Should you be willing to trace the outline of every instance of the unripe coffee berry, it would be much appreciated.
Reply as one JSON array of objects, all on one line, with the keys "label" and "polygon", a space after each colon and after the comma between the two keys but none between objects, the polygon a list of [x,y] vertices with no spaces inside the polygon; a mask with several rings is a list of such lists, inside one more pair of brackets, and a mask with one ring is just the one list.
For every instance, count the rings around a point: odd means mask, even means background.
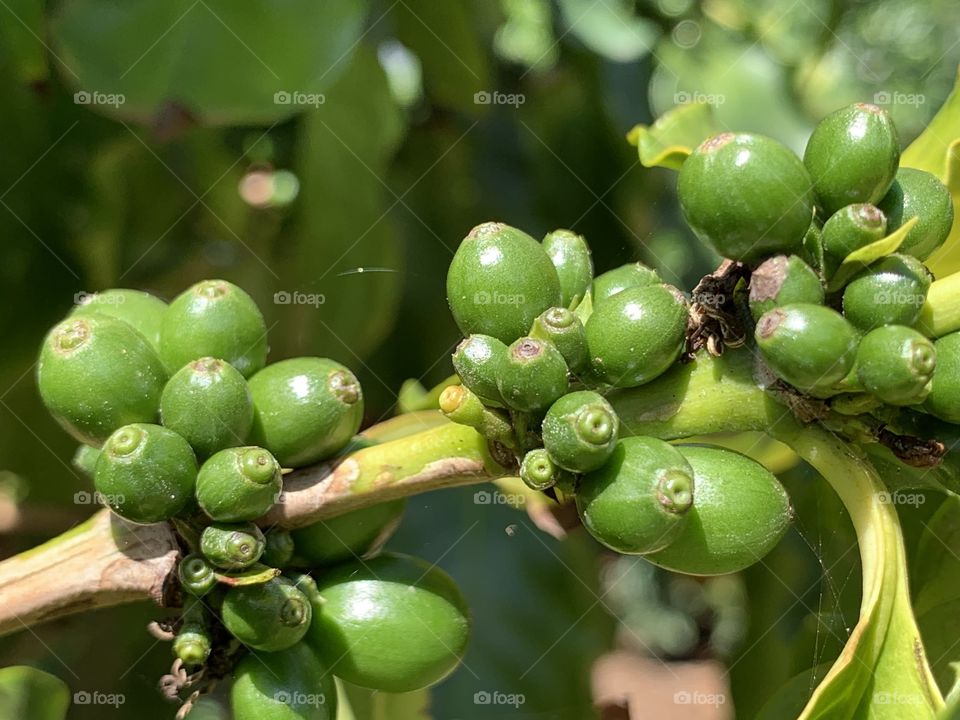
[{"label": "unripe coffee berry", "polygon": [[498,387],[505,402],[513,409],[523,411],[533,411],[544,410],[568,390],[568,368],[561,353],[550,343],[523,336],[509,347],[501,373],[498,379]]},{"label": "unripe coffee berry", "polygon": [[596,277],[593,282],[592,289],[592,298],[594,306],[624,290],[633,287],[642,287],[650,285],[661,284],[663,281],[655,270],[639,262],[635,262],[622,265],[612,269]]},{"label": "unripe coffee berry", "polygon": [[894,254],[877,261],[856,275],[846,286],[843,296],[843,315],[860,330],[867,331],[883,325],[892,324],[911,326],[917,321],[931,283],[931,274],[920,261],[910,255]]},{"label": "unripe coffee berry", "polygon": [[678,192],[683,215],[694,233],[724,257],[750,263],[776,253],[794,254],[800,251],[802,241],[813,217],[812,181],[800,159],[789,149],[771,138],[747,133],[722,133],[706,140],[684,161],[679,174]]},{"label": "unripe coffee berry", "polygon": [[143,335],[155,352],[159,353],[160,331],[167,304],[158,298],[148,293],[135,290],[118,288],[85,295],[77,306],[70,312],[70,317],[84,317],[94,314],[111,316],[126,322]]},{"label": "unripe coffee berry", "polygon": [[539,491],[548,489],[557,484],[560,474],[564,472],[552,459],[547,451],[543,448],[536,448],[527,452],[522,460],[519,473],[522,480],[529,488]]},{"label": "unripe coffee berry", "polygon": [[227,570],[242,570],[252,565],[259,560],[265,550],[265,539],[260,529],[252,523],[232,524],[215,522],[203,530],[200,540],[200,549],[204,557],[214,566]]},{"label": "unripe coffee berry", "polygon": [[157,425],[147,424],[131,424],[118,429],[106,440],[96,464],[94,483],[97,490],[111,509],[119,515],[135,523],[153,523],[168,519],[179,513],[192,501],[197,471],[195,456],[188,443],[176,433]]},{"label": "unripe coffee berry", "polygon": [[659,284],[623,290],[596,306],[586,324],[587,340],[593,371],[604,382],[619,387],[634,387],[650,381],[662,374],[677,360],[683,350],[688,320],[687,303],[682,294],[671,286]]},{"label": "unripe coffee berry", "polygon": [[268,511],[276,501],[282,489],[281,469],[279,464],[270,452],[263,448],[254,446],[225,449],[215,454],[203,463],[196,478],[196,498],[200,507],[211,519],[223,522],[241,522],[255,519]]},{"label": "unripe coffee berry", "polygon": [[116,429],[127,424],[155,422],[162,390],[168,376],[162,364],[145,337],[125,322],[105,315],[91,315],[67,319],[55,326],[44,339],[37,367],[37,381],[41,399],[56,420],[79,441],[98,446]]},{"label": "unripe coffee berry", "polygon": [[278,527],[272,529],[265,533],[265,549],[260,561],[267,565],[276,568],[283,568],[290,563],[295,553],[295,544],[291,532]]},{"label": "unripe coffee berry", "polygon": [[589,354],[584,326],[579,317],[571,310],[560,307],[554,307],[547,310],[535,320],[529,336],[550,342],[560,351],[569,369],[575,373],[583,369],[589,364]]},{"label": "unripe coffee berry", "polygon": [[927,258],[944,243],[950,233],[954,215],[953,202],[948,188],[932,173],[913,168],[900,168],[897,172],[895,181],[878,205],[887,214],[890,232],[894,231],[915,216],[918,220],[901,244],[898,251],[923,260]]},{"label": "unripe coffee berry", "polygon": [[569,307],[583,298],[586,292],[590,289],[593,278],[593,267],[590,249],[583,237],[569,230],[559,229],[545,235],[542,242],[543,248],[556,270],[560,284],[561,299],[559,304],[563,307]]},{"label": "unripe coffee berry", "polygon": [[780,306],[799,303],[824,304],[824,289],[819,277],[813,269],[797,256],[778,255],[764,261],[750,276],[749,307],[754,320],[758,320],[766,312]]},{"label": "unripe coffee berry", "polygon": [[577,489],[576,502],[579,514],[585,528],[602,544],[622,554],[642,554],[654,552],[668,546],[681,532],[696,498],[694,474],[690,465],[677,449],[662,440],[650,437],[628,437],[619,441],[613,453],[604,465],[583,477]]},{"label": "unripe coffee berry", "polygon": [[205,280],[194,285],[173,300],[165,313],[161,330],[161,356],[169,371],[174,373],[190,361],[203,357],[221,358],[235,367],[247,379],[265,365],[267,353],[267,329],[262,315],[252,298],[240,288],[224,280]]},{"label": "unripe coffee berry", "polygon": [[527,333],[534,319],[547,308],[561,304],[560,283],[556,269],[541,244],[518,229],[499,223],[485,223],[474,228],[461,243],[448,269],[447,282],[448,301],[455,320],[464,336],[476,333],[494,336],[506,344]]},{"label": "unripe coffee berry", "polygon": [[242,658],[234,670],[230,695],[232,720],[335,720],[338,716],[338,692],[334,677],[315,650],[305,643],[301,642],[281,651],[268,653],[252,653]]},{"label": "unripe coffee berry", "polygon": [[619,430],[619,418],[609,403],[595,391],[578,391],[563,396],[550,407],[542,424],[542,433],[545,450],[559,466],[571,472],[583,473],[598,469],[612,454],[617,442]]},{"label": "unripe coffee berry", "polygon": [[918,404],[926,398],[937,363],[937,354],[933,343],[917,331],[907,327],[895,325],[888,325],[871,330],[861,339],[857,354],[857,376],[864,389],[885,403],[898,406]]},{"label": "unripe coffee berry", "polygon": [[486,405],[502,406],[504,402],[497,385],[497,377],[501,374],[508,347],[498,339],[488,335],[473,334],[463,340],[457,347],[452,358],[454,368],[464,385],[482,400]]},{"label": "unripe coffee berry", "polygon": [[246,381],[238,370],[223,360],[207,357],[190,362],[173,375],[164,388],[160,402],[160,408],[163,425],[183,436],[191,445],[199,457],[206,458],[225,448],[241,445],[245,442],[252,426],[254,413],[252,396]]},{"label": "unripe coffee berry", "polygon": [[882,238],[887,234],[887,219],[883,212],[873,205],[864,203],[845,206],[829,217],[823,227],[821,236],[824,252],[837,263],[853,252]]},{"label": "unripe coffee berry", "polygon": [[830,215],[847,205],[858,203],[876,203],[882,199],[891,186],[899,164],[900,150],[898,133],[888,113],[875,105],[859,103],[844,107],[828,115],[819,122],[809,140],[804,155],[804,162],[813,180],[818,204]]},{"label": "unripe coffee berry", "polygon": [[182,586],[188,593],[197,597],[205,596],[216,586],[217,581],[213,567],[201,554],[189,554],[181,560],[178,566],[178,577]]},{"label": "unripe coffee berry", "polygon": [[283,467],[298,467],[322,460],[340,451],[352,438],[361,424],[364,406],[361,386],[352,372],[341,364],[326,358],[305,357],[285,360],[269,365],[248,381],[255,408],[255,418],[250,441],[269,450]]},{"label": "unripe coffee berry", "polygon": [[221,611],[221,618],[226,628],[243,644],[256,650],[274,652],[288,648],[300,641],[308,631],[312,617],[312,606],[306,595],[285,578],[279,577],[262,584],[230,587],[225,594]]}]

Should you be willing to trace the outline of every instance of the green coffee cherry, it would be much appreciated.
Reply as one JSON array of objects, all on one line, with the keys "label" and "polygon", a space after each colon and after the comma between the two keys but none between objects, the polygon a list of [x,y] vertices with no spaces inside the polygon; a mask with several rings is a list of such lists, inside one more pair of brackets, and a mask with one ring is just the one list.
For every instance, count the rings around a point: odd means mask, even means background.
[{"label": "green coffee cherry", "polygon": [[544,448],[537,448],[527,452],[522,460],[519,472],[521,478],[528,487],[534,490],[540,491],[548,489],[556,485],[563,470],[553,460]]},{"label": "green coffee cherry", "polygon": [[680,171],[678,190],[683,215],[695,234],[725,257],[745,262],[753,262],[776,253],[793,254],[798,253],[813,216],[812,182],[802,162],[791,150],[774,140],[760,135],[725,133],[707,139],[685,160]]},{"label": "green coffee cherry", "polygon": [[479,333],[493,336],[505,343],[510,343],[527,332],[536,316],[550,307],[561,304],[560,283],[556,269],[542,246],[526,233],[501,223],[485,223],[472,229],[460,245],[448,269],[447,282],[448,301],[455,321],[464,335]]},{"label": "green coffee cherry", "polygon": [[857,354],[857,376],[864,389],[887,404],[900,406],[918,404],[927,396],[937,362],[937,356],[933,343],[917,331],[903,326],[889,325],[873,329],[861,339]]},{"label": "green coffee cherry", "polygon": [[352,438],[359,428],[363,415],[363,394],[357,378],[343,365],[325,358],[305,357],[286,360],[268,366],[251,378],[249,384],[255,407],[255,418],[250,441],[270,450],[283,467],[300,467],[329,457],[340,451]]},{"label": "green coffee cherry", "polygon": [[320,659],[318,653],[305,643],[301,642],[279,652],[250,654],[241,659],[234,670],[230,696],[233,720],[335,720],[337,716],[338,696],[334,676]]},{"label": "green coffee cherry", "polygon": [[578,391],[563,396],[549,408],[542,425],[543,444],[553,461],[566,470],[579,473],[588,472],[599,468],[612,454],[617,442],[619,430],[619,419],[612,407],[601,395],[591,391]]},{"label": "green coffee cherry", "polygon": [[106,440],[96,464],[94,483],[97,490],[113,512],[133,522],[147,524],[169,519],[185,508],[193,497],[197,466],[193,451],[185,440],[175,433],[158,425],[144,424],[131,424],[118,429]]},{"label": "green coffee cherry", "polygon": [[439,410],[451,421],[474,428],[489,440],[501,443],[512,448],[516,443],[516,438],[509,418],[500,411],[486,407],[478,396],[468,388],[462,385],[452,385],[445,388],[438,399]]},{"label": "green coffee cherry", "polygon": [[858,203],[877,203],[887,193],[896,174],[900,156],[899,138],[892,120],[884,110],[871,104],[857,103],[840,109],[823,118],[816,127],[808,142],[804,156],[804,163],[813,180],[818,204],[830,215],[847,205]]},{"label": "green coffee cherry", "polygon": [[71,463],[73,467],[89,477],[94,478],[96,463],[100,454],[100,449],[84,444],[80,444],[75,452]]},{"label": "green coffee cherry", "polygon": [[207,357],[190,362],[173,375],[164,388],[160,402],[161,415],[164,426],[182,435],[191,445],[200,457],[208,457],[225,448],[241,445],[247,440],[253,421],[253,401],[246,381],[238,370],[223,360]]},{"label": "green coffee cherry", "polygon": [[756,325],[755,336],[759,350],[769,367],[783,380],[804,391],[817,391],[837,384],[849,374],[854,365],[859,337],[854,327],[835,311],[824,306],[808,304],[795,304],[776,308],[763,315]]},{"label": "green coffee cherry", "polygon": [[515,410],[528,411],[537,411],[545,409],[568,390],[568,369],[562,355],[552,344],[529,337],[523,337],[514,342],[508,349],[501,374],[498,378],[498,388],[506,403]]},{"label": "green coffee cherry", "polygon": [[155,352],[159,353],[160,331],[163,318],[167,308],[167,303],[148,293],[129,289],[109,289],[98,293],[85,295],[70,313],[68,317],[84,317],[94,314],[110,316],[122,320],[130,325],[144,336]]},{"label": "green coffee cherry", "polygon": [[831,257],[837,264],[853,252],[882,238],[887,234],[887,219],[883,212],[875,206],[868,203],[859,203],[845,206],[832,215],[826,222],[822,230],[822,241],[825,253]]},{"label": "green coffee cherry", "polygon": [[455,669],[464,654],[470,633],[470,619],[465,601],[452,578],[437,567],[417,558],[389,553],[365,562],[344,564],[317,578],[321,602],[317,606],[307,639],[337,676],[353,684],[386,692],[399,693],[420,689],[438,682]]},{"label": "green coffee cherry", "polygon": [[678,448],[694,470],[696,485],[696,501],[688,514],[688,522],[670,545],[646,557],[650,562],[675,572],[696,575],[716,575],[736,572],[752,565],[768,554],[783,536],[792,520],[792,511],[787,493],[774,475],[753,460],[732,451],[703,447],[686,446]]},{"label": "green coffee cherry", "polygon": [[560,283],[561,299],[560,304],[564,307],[570,307],[581,300],[589,289],[593,280],[593,265],[590,249],[583,237],[569,230],[559,229],[547,234],[542,242],[543,248],[556,270]]},{"label": "green coffee cherry", "polygon": [[504,402],[496,383],[497,377],[501,374],[507,353],[507,346],[496,338],[487,335],[473,334],[463,340],[458,346],[452,357],[454,368],[464,385],[480,398],[487,405],[502,406]]},{"label": "green coffee cherry", "polygon": [[197,597],[203,597],[213,589],[217,583],[214,569],[201,554],[189,554],[181,560],[178,566],[178,577],[182,586],[188,593]]},{"label": "green coffee cherry", "polygon": [[316,582],[310,574],[299,572],[284,572],[284,578],[286,578],[307,597],[312,606],[322,601]]},{"label": "green coffee cherry", "polygon": [[930,392],[923,405],[924,410],[941,419],[951,423],[960,424],[960,332],[955,332],[935,340],[935,345],[937,365],[933,375]]},{"label": "green coffee cherry", "polygon": [[766,260],[752,273],[750,281],[749,306],[754,320],[758,320],[763,314],[777,307],[797,303],[824,304],[824,288],[815,271],[797,256],[777,255]]},{"label": "green coffee cherry", "polygon": [[194,667],[203,665],[209,656],[212,648],[212,642],[202,605],[194,600],[194,605],[185,611],[182,624],[174,639],[172,648],[174,655],[180,659],[186,667]]},{"label": "green coffee cherry", "polygon": [[535,320],[529,336],[550,343],[559,350],[570,370],[576,372],[585,368],[589,363],[589,355],[584,327],[579,317],[571,310],[559,307],[555,307],[547,310]]},{"label": "green coffee cherry", "polygon": [[578,512],[585,528],[602,544],[622,554],[642,554],[654,552],[670,545],[682,531],[695,498],[694,474],[690,465],[677,449],[662,440],[650,437],[629,437],[619,441],[607,462],[597,470],[584,476],[577,490],[576,501]]},{"label": "green coffee cherry", "polygon": [[295,553],[295,544],[291,533],[281,528],[274,528],[265,533],[265,547],[261,560],[264,564],[276,568],[282,568],[289,564]]},{"label": "green coffee cherry", "polygon": [[688,319],[686,301],[680,292],[671,286],[661,284],[626,289],[597,305],[586,324],[586,333],[593,371],[604,381],[617,387],[634,387],[650,381],[662,374],[675,362],[683,350]]},{"label": "green coffee cherry", "polygon": [[662,280],[656,271],[639,262],[625,264],[610,270],[596,277],[593,282],[592,289],[592,298],[595,305],[600,303],[626,289],[636,287],[644,287],[650,285],[663,284]]},{"label": "green coffee cherry", "polygon": [[265,365],[267,353],[267,331],[263,317],[252,298],[237,285],[221,280],[205,280],[192,286],[173,300],[164,315],[160,340],[161,356],[171,374],[189,362],[202,357],[221,358],[235,367],[247,379]]},{"label": "green coffee cherry", "polygon": [[242,570],[252,565],[259,560],[265,550],[265,539],[260,529],[252,523],[232,524],[215,522],[203,530],[200,540],[200,549],[204,557],[214,566],[227,570]]},{"label": "green coffee cherry", "polygon": [[153,349],[142,335],[125,322],[103,315],[66,319],[54,327],[44,341],[37,367],[37,384],[44,404],[58,422],[80,442],[98,446],[117,428],[132,423],[150,423],[156,420],[162,390],[167,378],[166,371]]},{"label": "green coffee cherry", "polygon": [[310,625],[313,613],[308,597],[285,578],[279,577],[262,584],[230,587],[225,594],[221,611],[221,616],[224,626],[243,644],[256,650],[274,652],[288,648],[297,643],[305,636]]},{"label": "green coffee cherry", "polygon": [[897,171],[896,178],[888,192],[879,203],[880,208],[887,214],[890,233],[914,217],[918,218],[916,225],[910,230],[898,251],[924,260],[942,245],[949,235],[952,226],[954,213],[950,192],[938,178],[929,172],[912,168],[902,168]]},{"label": "green coffee cherry", "polygon": [[196,499],[201,509],[212,519],[224,522],[238,522],[252,520],[266,513],[275,503],[282,488],[281,469],[279,464],[270,452],[260,447],[249,446],[238,448],[229,448],[215,454],[202,464],[196,479]]},{"label": "green coffee cherry", "polygon": [[296,529],[292,533],[296,548],[297,564],[318,567],[356,558],[364,558],[376,554],[399,525],[406,505],[406,500],[402,498],[354,511]]},{"label": "green coffee cherry", "polygon": [[894,254],[877,261],[859,273],[848,283],[843,295],[843,309],[845,317],[856,327],[864,331],[888,324],[911,326],[917,321],[931,283],[931,275],[920,261],[908,255]]}]

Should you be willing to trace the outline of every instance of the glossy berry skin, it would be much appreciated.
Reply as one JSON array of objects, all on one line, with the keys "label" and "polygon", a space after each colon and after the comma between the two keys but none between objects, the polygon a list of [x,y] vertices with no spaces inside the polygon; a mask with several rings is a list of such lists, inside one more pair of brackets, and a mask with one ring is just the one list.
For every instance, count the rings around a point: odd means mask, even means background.
[{"label": "glossy berry skin", "polygon": [[213,589],[217,583],[213,566],[200,554],[189,554],[181,560],[178,566],[178,577],[183,588],[188,593],[197,597],[203,597]]},{"label": "glossy berry skin", "polygon": [[209,656],[212,649],[212,641],[202,605],[195,601],[193,605],[184,613],[182,624],[174,639],[172,648],[175,656],[180,658],[185,666],[189,668],[195,668],[204,664]]},{"label": "glossy berry skin", "polygon": [[71,462],[72,466],[79,471],[90,478],[94,477],[96,463],[100,454],[100,449],[84,444],[80,444],[75,452]]},{"label": "glossy berry skin", "polygon": [[812,182],[802,162],[791,150],[774,140],[760,135],[724,133],[705,140],[683,163],[679,176],[678,192],[683,215],[694,233],[724,257],[749,263],[777,253],[793,254],[798,252],[813,216]]},{"label": "glossy berry skin", "polygon": [[96,489],[104,498],[111,510],[130,521],[145,524],[167,520],[180,512],[192,501],[197,470],[196,459],[188,443],[176,433],[157,425],[137,423],[121,427],[106,440],[96,464],[94,482]]},{"label": "glossy berry skin", "polygon": [[619,418],[610,404],[598,393],[590,391],[577,391],[563,396],[550,407],[542,424],[542,434],[544,446],[553,461],[566,470],[579,473],[589,472],[602,466],[613,452],[617,442],[619,430]]},{"label": "glossy berry skin", "polygon": [[688,319],[686,301],[677,289],[663,284],[625,289],[596,306],[586,324],[586,333],[593,371],[603,381],[617,387],[634,387],[650,381],[662,374],[676,361],[683,349]]},{"label": "glossy berry skin", "polygon": [[904,326],[889,325],[873,329],[863,337],[858,348],[856,367],[858,380],[865,390],[887,404],[899,406],[918,404],[924,400],[928,393],[937,362],[937,356],[933,343],[919,332]]},{"label": "glossy berry skin", "polygon": [[569,230],[559,229],[547,234],[542,241],[543,248],[556,270],[560,284],[561,297],[560,306],[568,308],[582,299],[591,286],[593,279],[593,263],[590,249],[583,237]]},{"label": "glossy berry skin", "polygon": [[252,565],[259,560],[265,550],[265,539],[260,529],[252,523],[232,524],[215,522],[203,530],[200,540],[200,550],[208,562],[219,568],[227,570],[242,570]]},{"label": "glossy berry skin", "polygon": [[80,303],[72,309],[68,317],[85,317],[93,314],[106,315],[122,320],[130,325],[145,337],[155,352],[159,353],[160,333],[163,318],[167,308],[167,303],[148,293],[130,289],[109,289],[84,297]]},{"label": "glossy berry skin", "polygon": [[601,274],[594,279],[592,287],[592,297],[594,305],[598,304],[626,289],[634,287],[642,287],[650,285],[661,284],[662,280],[656,271],[639,262],[625,264]]},{"label": "glossy berry skin", "polygon": [[347,560],[369,557],[377,553],[399,525],[406,505],[406,500],[402,498],[357,510],[293,530],[292,534],[296,548],[296,564],[300,566],[319,567]]},{"label": "glossy berry skin", "polygon": [[224,280],[204,280],[190,287],[171,302],[163,318],[160,342],[161,356],[170,373],[174,373],[189,362],[202,357],[213,357],[222,359],[234,366],[247,379],[265,365],[267,353],[267,331],[263,317],[252,298],[240,288]]},{"label": "glossy berry skin", "polygon": [[163,425],[183,436],[191,445],[199,457],[206,458],[225,448],[241,445],[245,442],[252,426],[254,412],[252,395],[242,374],[226,361],[207,357],[190,362],[174,374],[167,383],[161,396],[160,408]]},{"label": "glossy berry skin", "polygon": [[99,447],[114,430],[131,423],[152,423],[156,420],[162,390],[167,378],[165,369],[154,351],[143,335],[121,320],[103,315],[91,315],[64,320],[53,328],[44,340],[37,367],[37,384],[43,403],[58,422],[74,437],[81,442]]},{"label": "glossy berry skin", "polygon": [[854,327],[835,311],[823,306],[808,304],[795,304],[777,308],[763,315],[756,325],[755,334],[757,345],[765,361],[778,377],[802,390],[816,391],[828,388],[843,380],[853,368],[859,337]]},{"label": "glossy berry skin", "polygon": [[890,233],[914,217],[918,218],[917,223],[909,232],[897,251],[924,260],[942,245],[949,235],[953,223],[954,211],[950,192],[938,178],[929,172],[912,168],[900,168],[890,189],[879,203],[880,208],[887,214]]},{"label": "glossy berry skin", "polygon": [[265,532],[265,549],[260,561],[269,566],[276,568],[282,568],[287,566],[293,558],[295,551],[295,544],[291,532],[278,527]]},{"label": "glossy berry skin", "polygon": [[688,515],[688,521],[679,534],[669,546],[645,557],[652,563],[675,572],[704,576],[725,574],[741,570],[757,562],[770,552],[783,536],[792,521],[792,511],[787,493],[774,475],[753,460],[732,451],[705,447],[683,446],[678,448],[694,470],[696,484],[696,500]]},{"label": "glossy berry skin", "polygon": [[420,689],[438,682],[455,669],[465,652],[470,633],[469,613],[464,599],[452,578],[440,569],[422,560],[404,555],[387,553],[362,563],[348,563],[336,567],[316,579],[323,602],[316,607],[307,639],[336,675],[353,684],[386,692],[399,693]]},{"label": "glossy berry skin", "polygon": [[576,497],[577,509],[584,526],[600,543],[621,554],[642,554],[654,552],[668,546],[681,532],[697,496],[693,471],[689,463],[673,446],[657,438],[637,436],[621,439],[607,462],[597,470],[584,476],[578,487]]},{"label": "glossy berry skin", "polygon": [[482,400],[486,405],[500,406],[504,404],[496,381],[501,372],[507,353],[507,346],[498,339],[488,335],[473,334],[463,340],[456,349],[452,357],[453,365],[463,384]]},{"label": "glossy berry skin", "polygon": [[509,347],[501,373],[498,379],[498,388],[507,405],[516,410],[525,411],[535,411],[544,410],[568,390],[568,368],[562,355],[552,344],[529,337],[522,337]]},{"label": "glossy berry skin", "polygon": [[338,697],[334,677],[315,650],[305,643],[300,642],[282,651],[245,656],[235,667],[230,695],[233,720],[335,720],[337,716]]},{"label": "glossy berry skin", "polygon": [[884,213],[874,205],[867,203],[847,205],[828,218],[822,229],[821,239],[825,253],[837,262],[841,261],[851,253],[884,237],[887,233],[887,219]]},{"label": "glossy berry skin", "polygon": [[766,312],[780,306],[799,303],[824,304],[824,288],[815,271],[797,256],[778,255],[764,261],[751,275],[749,297],[749,307],[754,320],[758,320]]},{"label": "glossy berry skin", "polygon": [[529,336],[549,342],[560,351],[569,369],[573,372],[578,372],[586,368],[589,363],[589,357],[585,329],[581,320],[573,311],[560,307],[555,307],[547,310],[535,320]]},{"label": "glossy berry skin", "polygon": [[223,522],[239,522],[252,520],[266,513],[276,501],[282,488],[281,469],[279,464],[270,452],[256,445],[237,448],[229,448],[215,454],[203,463],[196,478],[196,499],[201,509],[212,519]]},{"label": "glossy berry skin", "polygon": [[519,474],[524,483],[531,489],[541,491],[551,488],[558,483],[559,477],[563,471],[553,460],[545,448],[535,448],[527,452],[524,456],[520,466]]},{"label": "glossy berry skin", "polygon": [[877,261],[859,273],[848,283],[843,295],[843,309],[845,317],[855,326],[864,331],[888,324],[911,326],[917,321],[931,282],[931,275],[919,260],[908,255],[894,254]]},{"label": "glossy berry skin", "polygon": [[300,641],[308,631],[313,614],[313,608],[307,596],[286,578],[278,577],[261,584],[230,587],[224,596],[221,615],[224,626],[243,644],[256,650],[274,652],[288,648]]},{"label": "glossy berry skin", "polygon": [[900,154],[899,137],[890,115],[875,105],[859,103],[844,107],[826,116],[819,122],[809,140],[804,155],[804,162],[813,180],[818,205],[829,215],[848,205],[858,203],[876,203],[884,197],[893,182],[899,163]]},{"label": "glossy berry skin", "polygon": [[499,223],[485,223],[472,229],[459,246],[449,267],[447,277],[447,292],[450,308],[457,325],[465,336],[476,333],[493,336],[508,344],[527,333],[534,319],[545,310],[561,303],[561,290],[558,274],[550,258],[538,242],[518,229]]},{"label": "glossy berry skin", "polygon": [[255,407],[255,417],[250,441],[270,450],[283,467],[299,467],[333,456],[348,443],[357,431],[362,420],[364,404],[361,386],[352,372],[341,364],[327,358],[303,357],[281,361],[270,365],[248,380]]},{"label": "glossy berry skin", "polygon": [[935,343],[937,365],[933,375],[930,392],[922,406],[925,411],[941,419],[951,423],[960,424],[960,331],[938,338]]}]

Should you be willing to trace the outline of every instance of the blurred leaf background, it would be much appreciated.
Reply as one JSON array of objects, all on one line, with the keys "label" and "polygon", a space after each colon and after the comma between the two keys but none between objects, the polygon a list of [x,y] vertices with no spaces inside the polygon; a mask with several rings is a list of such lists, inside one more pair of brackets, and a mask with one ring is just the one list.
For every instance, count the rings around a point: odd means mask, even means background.
[{"label": "blurred leaf background", "polygon": [[[599,271],[634,259],[647,262],[687,290],[716,260],[679,221],[672,171],[641,168],[624,133],[679,103],[708,101],[725,127],[771,134],[800,152],[815,119],[849,101],[872,100],[892,111],[906,145],[948,94],[960,56],[960,4],[946,0],[708,0],[449,0],[290,0],[283,3],[174,0],[8,0],[0,3],[0,303],[0,492],[20,513],[0,539],[6,556],[70,527],[95,509],[71,501],[89,483],[69,467],[73,444],[40,407],[32,367],[42,335],[82,294],[117,285],[148,290],[168,299],[201,277],[222,277],[245,286],[262,306],[270,328],[272,360],[303,354],[327,355],[353,366],[366,388],[369,424],[392,413],[401,381],[413,376],[428,385],[450,374],[449,353],[459,337],[444,305],[445,268],[459,240],[478,222],[499,219],[539,235],[566,226],[587,236]],[[704,582],[668,577],[637,559],[609,557],[579,532],[561,543],[538,532],[523,513],[464,489],[415,498],[391,547],[437,561],[460,581],[475,612],[476,636],[463,668],[431,693],[435,718],[591,718],[591,668],[598,657],[614,648],[670,660],[724,661],[740,717],[753,717],[782,682],[835,656],[856,617],[859,575],[849,522],[828,487],[799,467],[785,477],[798,513],[797,527],[771,556],[739,577]],[[0,665],[29,663],[63,678],[72,689],[124,694],[117,717],[171,718],[155,687],[171,658],[143,629],[159,612],[144,605],[104,611],[31,629],[0,641]],[[477,692],[523,693],[522,707],[489,707],[473,703]],[[908,527],[922,528],[932,503],[904,510]],[[111,708],[74,705],[70,717],[110,717]],[[224,717],[214,704],[202,717]]]}]

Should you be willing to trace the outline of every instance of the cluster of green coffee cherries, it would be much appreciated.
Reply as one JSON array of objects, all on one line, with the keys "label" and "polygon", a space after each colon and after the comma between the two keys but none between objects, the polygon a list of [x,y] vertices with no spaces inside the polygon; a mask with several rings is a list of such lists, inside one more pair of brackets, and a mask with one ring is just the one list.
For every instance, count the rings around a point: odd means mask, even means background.
[{"label": "cluster of green coffee cherries", "polygon": [[74,464],[92,476],[98,499],[126,521],[142,524],[170,521],[186,554],[177,569],[187,608],[174,626],[173,649],[182,666],[193,672],[235,669],[232,696],[234,717],[241,720],[265,717],[335,718],[337,702],[334,675],[359,686],[402,693],[437,682],[457,666],[466,646],[470,623],[465,602],[451,577],[418,558],[378,551],[401,518],[403,500],[385,503],[292,530],[259,525],[281,495],[283,473],[347,452],[363,418],[363,396],[359,382],[349,369],[327,358],[303,357],[267,364],[267,330],[261,313],[248,293],[228,282],[210,279],[194,285],[169,303],[136,290],[116,289],[89,296],[46,335],[36,369],[41,400],[60,424],[81,443]]},{"label": "cluster of green coffee cherries", "polygon": [[706,139],[684,163],[679,174],[679,198],[684,216],[695,233],[725,257],[744,263],[753,271],[749,283],[749,310],[755,322],[755,344],[776,377],[813,398],[830,399],[839,408],[864,412],[880,408],[916,406],[948,422],[960,421],[956,370],[960,357],[960,334],[949,335],[933,342],[922,312],[933,277],[922,262],[946,241],[954,219],[950,192],[936,176],[922,170],[900,166],[900,143],[893,121],[885,111],[870,104],[856,104],[836,110],[815,126],[802,160],[778,142],[758,135],[725,133]]},{"label": "cluster of green coffee cherries", "polygon": [[575,500],[583,525],[598,541],[620,553],[642,555],[657,565],[683,573],[706,575],[734,572],[755,563],[779,541],[791,521],[789,498],[777,478],[756,462],[738,453],[713,447],[674,445],[653,437],[626,435],[611,400],[615,390],[651,383],[675,365],[686,347],[689,303],[680,290],[665,283],[655,271],[639,263],[628,264],[594,277],[591,252],[584,238],[568,230],[551,231],[540,243],[520,230],[500,223],[488,223],[475,227],[461,243],[448,271],[447,290],[452,314],[465,337],[452,357],[461,384],[448,387],[440,397],[440,409],[453,421],[473,427],[487,437],[501,462],[519,465],[519,475],[530,488]]}]

